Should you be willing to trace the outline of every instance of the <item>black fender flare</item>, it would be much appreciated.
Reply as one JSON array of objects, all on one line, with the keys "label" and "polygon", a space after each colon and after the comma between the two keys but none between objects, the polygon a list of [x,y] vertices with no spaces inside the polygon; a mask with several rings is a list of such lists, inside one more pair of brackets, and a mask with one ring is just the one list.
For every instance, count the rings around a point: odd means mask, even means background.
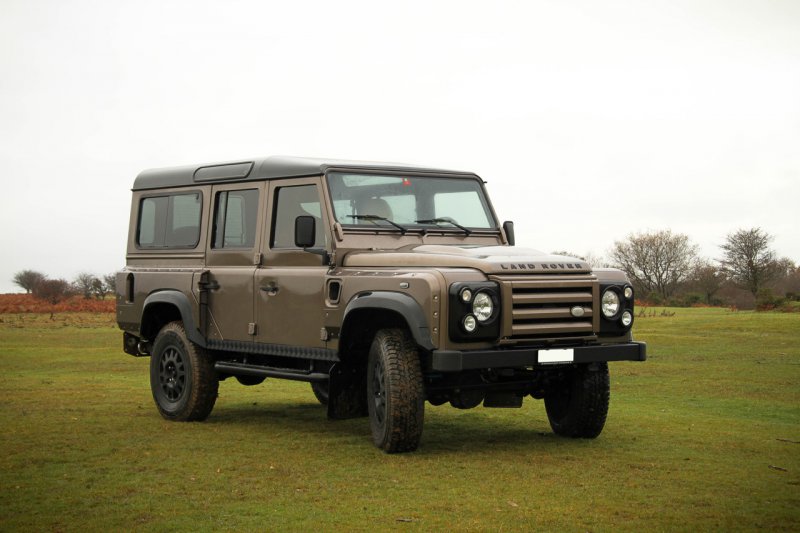
[{"label": "black fender flare", "polygon": [[408,325],[411,334],[417,344],[428,351],[435,349],[431,339],[430,329],[424,312],[419,303],[409,295],[404,293],[388,291],[369,291],[358,294],[352,298],[346,307],[342,320],[342,325],[346,324],[348,315],[355,310],[369,308],[393,311],[403,317]]},{"label": "black fender flare", "polygon": [[175,306],[179,312],[188,338],[194,343],[203,347],[206,347],[206,340],[197,328],[192,313],[192,306],[187,296],[182,292],[175,290],[163,290],[149,294],[145,300],[143,305],[142,316],[146,316],[147,312],[148,306],[155,304],[164,303]]}]

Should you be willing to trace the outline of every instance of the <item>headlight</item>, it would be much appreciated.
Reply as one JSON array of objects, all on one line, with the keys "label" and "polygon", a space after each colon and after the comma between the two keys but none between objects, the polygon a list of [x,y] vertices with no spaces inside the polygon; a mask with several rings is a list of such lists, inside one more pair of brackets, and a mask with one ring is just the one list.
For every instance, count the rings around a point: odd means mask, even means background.
[{"label": "headlight", "polygon": [[611,318],[618,313],[620,306],[620,302],[619,297],[615,291],[609,289],[603,293],[601,305],[603,315],[608,318]]},{"label": "headlight", "polygon": [[494,309],[491,297],[486,292],[479,292],[474,299],[472,307],[473,312],[478,321],[483,322],[487,321],[492,316]]},{"label": "headlight", "polygon": [[502,309],[499,283],[494,281],[465,281],[452,283],[449,287],[448,292],[447,328],[449,332],[449,338],[454,342],[475,342],[492,340],[500,337]]},{"label": "headlight", "polygon": [[630,326],[633,320],[632,314],[628,311],[624,311],[622,315],[621,320],[622,325],[626,327]]},{"label": "headlight", "polygon": [[477,324],[476,318],[472,315],[467,315],[463,320],[462,324],[465,331],[471,333],[475,331]]}]

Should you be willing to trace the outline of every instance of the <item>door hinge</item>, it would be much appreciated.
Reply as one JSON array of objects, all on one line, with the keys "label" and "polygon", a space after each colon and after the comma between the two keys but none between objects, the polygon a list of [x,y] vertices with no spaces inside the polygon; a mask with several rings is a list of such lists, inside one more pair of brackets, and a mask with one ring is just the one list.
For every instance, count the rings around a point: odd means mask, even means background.
[{"label": "door hinge", "polygon": [[260,253],[254,253],[253,262],[254,265],[260,265],[262,261],[262,254]]},{"label": "door hinge", "polygon": [[248,334],[251,335],[256,335],[257,329],[257,325],[254,323],[248,323]]}]

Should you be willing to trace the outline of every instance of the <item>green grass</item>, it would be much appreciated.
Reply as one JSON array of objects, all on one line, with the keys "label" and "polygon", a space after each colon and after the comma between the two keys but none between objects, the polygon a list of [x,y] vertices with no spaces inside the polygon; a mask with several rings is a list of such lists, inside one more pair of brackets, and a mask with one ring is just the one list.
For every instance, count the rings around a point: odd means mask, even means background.
[{"label": "green grass", "polygon": [[477,409],[469,411],[426,405],[426,426],[418,453],[388,456],[372,447],[366,419],[329,422],[306,384],[270,380],[258,387],[244,387],[231,380],[223,381],[215,410],[205,423],[168,423],[157,415],[148,386],[148,361],[122,354],[120,333],[107,315],[86,315],[0,315],[0,360],[3,366],[0,423],[0,530],[346,530],[489,530],[613,531],[617,530],[800,530],[800,314],[730,312],[722,309],[673,309],[675,316],[639,317],[635,326],[636,338],[648,341],[648,362],[611,364],[612,402],[606,429],[596,441],[562,439],[551,434],[542,403],[527,398],[523,409]]}]

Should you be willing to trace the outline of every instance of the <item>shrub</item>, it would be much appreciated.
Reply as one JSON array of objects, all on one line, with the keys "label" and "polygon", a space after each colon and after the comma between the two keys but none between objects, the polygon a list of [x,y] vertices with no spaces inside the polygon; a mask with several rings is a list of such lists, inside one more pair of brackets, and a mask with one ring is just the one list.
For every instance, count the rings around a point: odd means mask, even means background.
[{"label": "shrub", "polygon": [[68,298],[74,294],[74,290],[71,284],[65,280],[61,279],[44,279],[37,284],[33,289],[33,294],[36,298],[47,302],[54,305]]},{"label": "shrub", "polygon": [[769,288],[763,288],[758,291],[758,294],[756,300],[756,310],[760,311],[773,310],[781,306],[786,303],[786,299],[778,296]]}]

